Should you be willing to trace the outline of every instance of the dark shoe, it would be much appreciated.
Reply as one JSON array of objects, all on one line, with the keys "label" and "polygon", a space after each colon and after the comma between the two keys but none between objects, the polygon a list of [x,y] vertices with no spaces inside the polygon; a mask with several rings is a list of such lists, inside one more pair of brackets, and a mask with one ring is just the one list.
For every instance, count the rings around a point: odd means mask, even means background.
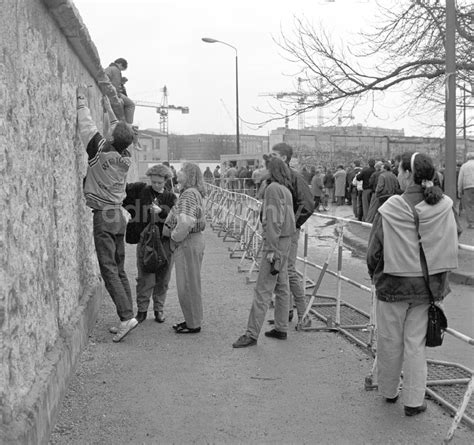
[{"label": "dark shoe", "polygon": [[198,333],[201,331],[201,327],[193,328],[188,328],[185,322],[184,325],[182,324],[179,325],[175,330],[177,334],[191,334]]},{"label": "dark shoe", "polygon": [[392,404],[396,403],[399,397],[399,395],[398,393],[395,397],[391,398],[385,398],[386,403]]},{"label": "dark shoe", "polygon": [[425,410],[426,412],[427,406],[426,401],[424,401],[422,405],[417,407],[409,407],[405,406],[404,409],[405,415],[408,416],[414,416],[424,412]]},{"label": "dark shoe", "polygon": [[242,348],[252,346],[257,344],[257,340],[245,334],[244,334],[235,342],[232,344],[233,348]]},{"label": "dark shoe", "polygon": [[135,317],[138,322],[138,323],[142,323],[146,318],[147,316],[147,312],[145,311],[138,311],[137,314],[137,316]]},{"label": "dark shoe", "polygon": [[287,333],[285,332],[277,331],[276,329],[272,329],[272,330],[265,332],[265,336],[282,340],[286,340],[287,338]]},{"label": "dark shoe", "polygon": [[154,313],[155,317],[155,321],[159,323],[163,323],[165,321],[165,317],[163,311],[155,311]]},{"label": "dark shoe", "polygon": [[184,320],[183,322],[174,324],[172,327],[175,331],[184,327],[186,327],[186,323]]}]

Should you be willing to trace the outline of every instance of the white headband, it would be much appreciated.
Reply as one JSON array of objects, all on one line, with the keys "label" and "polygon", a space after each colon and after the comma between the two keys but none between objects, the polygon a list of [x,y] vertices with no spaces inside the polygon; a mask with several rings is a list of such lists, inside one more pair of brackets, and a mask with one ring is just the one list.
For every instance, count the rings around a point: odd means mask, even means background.
[{"label": "white headband", "polygon": [[414,164],[415,158],[418,153],[419,152],[415,152],[411,157],[410,165],[411,167],[411,171],[413,175],[414,173]]}]

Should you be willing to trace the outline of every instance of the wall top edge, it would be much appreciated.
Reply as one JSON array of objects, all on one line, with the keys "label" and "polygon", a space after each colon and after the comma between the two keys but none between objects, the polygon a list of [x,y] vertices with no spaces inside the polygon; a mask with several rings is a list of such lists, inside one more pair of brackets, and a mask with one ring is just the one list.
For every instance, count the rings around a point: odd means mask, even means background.
[{"label": "wall top edge", "polygon": [[96,80],[104,77],[104,72],[97,49],[91,38],[89,33],[81,17],[79,12],[71,0],[41,0],[46,7],[75,52],[78,57],[91,75]]}]

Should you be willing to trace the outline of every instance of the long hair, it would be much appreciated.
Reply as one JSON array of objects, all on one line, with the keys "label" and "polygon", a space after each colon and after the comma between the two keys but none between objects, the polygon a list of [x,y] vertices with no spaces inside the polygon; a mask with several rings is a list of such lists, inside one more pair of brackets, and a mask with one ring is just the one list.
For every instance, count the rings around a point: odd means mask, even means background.
[{"label": "long hair", "polygon": [[182,185],[183,187],[183,191],[187,189],[192,187],[198,190],[202,197],[206,196],[204,184],[203,177],[202,173],[198,165],[193,163],[184,163],[182,169],[185,175],[185,181]]},{"label": "long hair", "polygon": [[432,159],[428,155],[421,153],[406,152],[402,155],[400,163],[404,171],[410,171],[413,175],[413,180],[415,184],[421,185],[423,189],[424,199],[427,204],[433,205],[437,203],[442,199],[443,195],[441,188],[434,183],[436,172]]},{"label": "long hair", "polygon": [[272,182],[276,182],[286,187],[291,191],[292,188],[291,173],[289,166],[285,162],[278,158],[272,157],[267,164],[267,168],[269,173],[270,179]]}]

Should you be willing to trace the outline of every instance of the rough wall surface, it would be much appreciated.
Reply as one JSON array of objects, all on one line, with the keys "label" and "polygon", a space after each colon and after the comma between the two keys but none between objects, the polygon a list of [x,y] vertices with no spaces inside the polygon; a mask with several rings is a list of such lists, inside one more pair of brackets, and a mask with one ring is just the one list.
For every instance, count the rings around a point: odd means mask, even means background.
[{"label": "rough wall surface", "polygon": [[[92,289],[98,285],[98,274],[91,230],[91,216],[82,196],[82,180],[86,172],[87,162],[85,151],[76,134],[76,87],[80,84],[94,85],[90,90],[90,106],[95,117],[99,116],[99,91],[90,72],[95,64],[87,64],[53,17],[52,8],[58,13],[66,13],[78,29],[82,24],[69,0],[0,0],[0,175],[1,179],[0,198],[2,205],[0,216],[0,367],[0,426],[4,431],[20,416],[28,398],[34,398],[41,390],[46,370],[50,369],[64,336],[77,320],[77,312],[84,298],[90,298]],[[91,59],[99,61],[96,51]]]}]

